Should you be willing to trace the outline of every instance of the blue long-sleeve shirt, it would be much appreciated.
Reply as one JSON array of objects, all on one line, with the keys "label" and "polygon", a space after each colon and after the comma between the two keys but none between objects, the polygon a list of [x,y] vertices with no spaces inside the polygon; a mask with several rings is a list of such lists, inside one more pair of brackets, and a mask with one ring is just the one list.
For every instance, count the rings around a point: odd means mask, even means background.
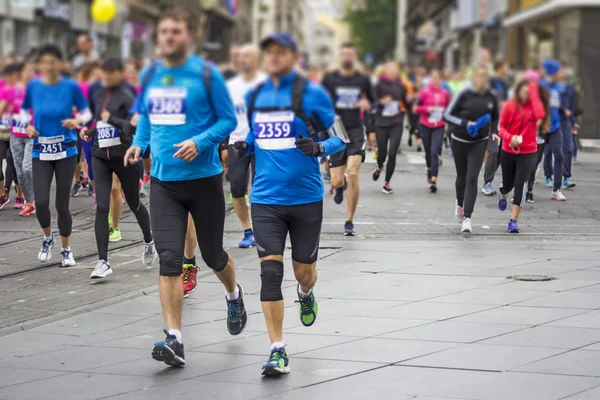
[{"label": "blue long-sleeve shirt", "polygon": [[[271,79],[267,80],[256,97],[249,132],[246,141],[249,145],[249,154],[255,153],[256,163],[256,174],[253,182],[252,195],[252,202],[258,204],[290,206],[317,202],[323,199],[324,187],[321,178],[318,159],[304,155],[294,144],[300,135],[309,137],[308,130],[304,122],[291,111],[292,99],[292,85],[297,72],[293,72],[288,75],[280,78],[277,86]],[[334,106],[326,90],[319,85],[308,81],[302,101],[303,112],[309,117],[318,120],[324,129],[332,127],[335,117]],[[345,143],[338,137],[333,137],[320,142],[325,150],[323,157],[345,149]],[[286,108],[288,111],[262,112],[258,108]],[[252,95],[252,91],[245,96],[247,104]]]},{"label": "blue long-sleeve shirt", "polygon": [[[237,120],[232,102],[223,77],[216,67],[211,67],[211,96],[208,98],[203,76],[204,59],[191,54],[182,65],[170,69],[159,61],[148,82],[140,100],[140,117],[132,146],[137,146],[144,150],[150,145],[152,158],[151,176],[162,181],[185,181],[213,176],[222,173],[222,168],[218,154],[218,144],[224,140],[237,125]],[[197,144],[198,155],[191,163],[173,157],[178,150],[175,145],[189,139]]]},{"label": "blue long-sleeve shirt", "polygon": [[[561,108],[560,113],[561,121],[568,121],[566,120],[574,121],[574,115],[577,101],[575,88],[572,84],[566,83],[558,83],[558,89],[560,93]],[[567,110],[571,112],[570,118],[565,115]]]},{"label": "blue long-sleeve shirt", "polygon": [[550,83],[545,80],[541,80],[541,85],[546,88],[549,92],[550,109],[551,113],[551,119],[550,128],[548,133],[552,133],[556,131],[560,128],[561,123],[560,118],[561,99],[560,92],[560,86],[557,82]]}]

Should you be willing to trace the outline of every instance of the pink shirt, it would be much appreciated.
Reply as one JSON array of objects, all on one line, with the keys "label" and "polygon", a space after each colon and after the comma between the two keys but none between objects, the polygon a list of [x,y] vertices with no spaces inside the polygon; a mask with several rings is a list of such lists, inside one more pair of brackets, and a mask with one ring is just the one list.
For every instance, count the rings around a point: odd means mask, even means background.
[{"label": "pink shirt", "polygon": [[[443,114],[451,99],[451,94],[440,86],[435,87],[431,85],[427,85],[418,93],[418,105],[416,111],[420,116],[420,123],[425,126],[431,128],[438,128],[444,126]],[[433,111],[429,109],[433,107]]]},{"label": "pink shirt", "polygon": [[12,115],[11,122],[11,133],[18,137],[28,137],[25,130],[25,124],[21,123],[20,113],[22,104],[25,96],[25,87],[12,87],[11,100],[10,106]]}]

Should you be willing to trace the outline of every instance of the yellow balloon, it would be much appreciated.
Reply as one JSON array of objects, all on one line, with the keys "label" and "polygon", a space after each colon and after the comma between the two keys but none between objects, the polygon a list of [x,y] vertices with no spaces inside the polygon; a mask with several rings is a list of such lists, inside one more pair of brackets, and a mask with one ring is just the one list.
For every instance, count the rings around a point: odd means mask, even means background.
[{"label": "yellow balloon", "polygon": [[116,15],[117,11],[117,5],[115,0],[95,0],[91,8],[91,15],[95,22],[103,24],[108,23],[113,20]]}]

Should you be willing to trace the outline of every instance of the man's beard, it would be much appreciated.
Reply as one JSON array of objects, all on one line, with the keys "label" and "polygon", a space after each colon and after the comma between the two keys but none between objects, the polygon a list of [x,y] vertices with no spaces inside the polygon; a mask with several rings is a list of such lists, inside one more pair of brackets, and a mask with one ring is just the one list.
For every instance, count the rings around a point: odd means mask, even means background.
[{"label": "man's beard", "polygon": [[347,61],[342,63],[342,69],[349,71],[354,69],[354,62],[350,61]]},{"label": "man's beard", "polygon": [[175,62],[183,60],[186,56],[188,51],[186,46],[185,46],[175,50],[175,51],[170,54],[164,54],[163,52],[163,57],[170,62]]}]

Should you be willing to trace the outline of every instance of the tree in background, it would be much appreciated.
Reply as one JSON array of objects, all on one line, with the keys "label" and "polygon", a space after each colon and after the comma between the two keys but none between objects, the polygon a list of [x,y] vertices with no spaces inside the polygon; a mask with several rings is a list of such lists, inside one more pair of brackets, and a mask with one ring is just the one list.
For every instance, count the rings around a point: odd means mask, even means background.
[{"label": "tree in background", "polygon": [[372,53],[376,62],[383,61],[388,57],[392,57],[396,43],[397,13],[397,0],[364,0],[361,2],[353,1],[346,11],[346,19],[350,26],[351,37],[356,46],[361,57],[368,52]]}]

